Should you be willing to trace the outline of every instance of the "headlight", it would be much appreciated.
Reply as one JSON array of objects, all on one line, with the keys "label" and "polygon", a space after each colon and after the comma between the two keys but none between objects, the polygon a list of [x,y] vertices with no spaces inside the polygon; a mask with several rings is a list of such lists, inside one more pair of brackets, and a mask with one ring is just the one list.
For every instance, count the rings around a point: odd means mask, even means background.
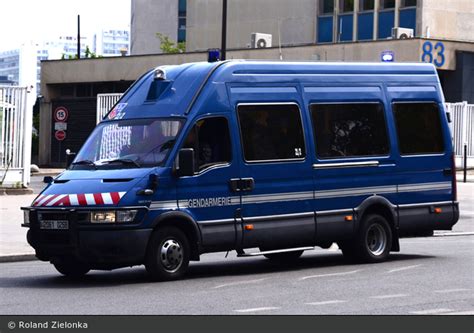
[{"label": "headlight", "polygon": [[96,212],[91,212],[90,221],[92,223],[114,223],[116,220],[115,211],[94,211]]},{"label": "headlight", "polygon": [[30,223],[30,212],[31,211],[27,210],[22,211],[24,212],[24,225],[28,225],[29,227]]},{"label": "headlight", "polygon": [[91,212],[90,219],[90,223],[113,223],[117,222],[120,223],[133,222],[137,213],[137,210],[119,210],[117,211],[97,211]]},{"label": "headlight", "polygon": [[137,210],[119,210],[116,212],[116,216],[117,222],[133,222],[137,213]]}]

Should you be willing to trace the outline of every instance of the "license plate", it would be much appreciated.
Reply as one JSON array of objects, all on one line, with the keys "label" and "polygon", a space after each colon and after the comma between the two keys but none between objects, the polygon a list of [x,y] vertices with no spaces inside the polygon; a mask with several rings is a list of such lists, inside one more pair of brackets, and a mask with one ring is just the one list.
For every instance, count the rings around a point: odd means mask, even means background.
[{"label": "license plate", "polygon": [[44,221],[40,221],[40,229],[57,230],[65,230],[69,229],[69,225],[67,220],[50,220],[52,221],[46,220],[42,220]]}]

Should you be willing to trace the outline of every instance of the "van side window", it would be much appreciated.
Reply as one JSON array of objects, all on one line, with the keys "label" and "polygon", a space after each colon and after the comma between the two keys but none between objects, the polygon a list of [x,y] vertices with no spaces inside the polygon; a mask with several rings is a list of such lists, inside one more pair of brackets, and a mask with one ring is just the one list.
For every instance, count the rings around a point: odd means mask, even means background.
[{"label": "van side window", "polygon": [[279,105],[238,105],[238,111],[239,121],[243,147],[244,155],[246,161],[285,160],[290,159],[304,159],[306,155],[303,131],[299,107],[294,104],[283,104]]},{"label": "van side window", "polygon": [[443,136],[442,135],[440,113],[437,103],[394,103],[392,107],[395,120],[398,138],[399,150],[402,155],[419,154],[442,153],[444,150]]},{"label": "van side window", "polygon": [[200,171],[210,166],[217,164],[230,163],[231,159],[231,148],[228,122],[226,118],[222,117],[200,119],[193,127],[186,138],[183,148],[193,148],[195,153],[196,170]]},{"label": "van side window", "polygon": [[382,103],[353,103],[351,104],[314,104],[310,106],[311,111],[317,156],[322,159],[328,158],[349,157],[374,156],[387,155],[389,152],[389,145],[386,125]]}]

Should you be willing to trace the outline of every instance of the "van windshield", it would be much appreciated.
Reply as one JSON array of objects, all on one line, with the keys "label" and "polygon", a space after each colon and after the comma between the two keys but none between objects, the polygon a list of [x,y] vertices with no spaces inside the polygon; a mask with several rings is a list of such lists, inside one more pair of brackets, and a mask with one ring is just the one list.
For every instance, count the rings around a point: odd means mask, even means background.
[{"label": "van windshield", "polygon": [[90,169],[131,168],[155,166],[163,165],[166,157],[173,146],[177,135],[182,127],[182,121],[174,119],[136,119],[134,120],[121,120],[103,123],[97,126],[78,154],[71,166],[72,169]]}]

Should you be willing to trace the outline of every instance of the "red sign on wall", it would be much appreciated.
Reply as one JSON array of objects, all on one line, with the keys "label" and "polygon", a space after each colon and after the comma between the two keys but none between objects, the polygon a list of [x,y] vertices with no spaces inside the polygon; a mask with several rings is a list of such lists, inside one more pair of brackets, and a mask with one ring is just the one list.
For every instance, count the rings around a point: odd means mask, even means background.
[{"label": "red sign on wall", "polygon": [[61,141],[63,141],[66,137],[66,132],[62,130],[59,130],[55,132],[55,136],[56,140]]}]

